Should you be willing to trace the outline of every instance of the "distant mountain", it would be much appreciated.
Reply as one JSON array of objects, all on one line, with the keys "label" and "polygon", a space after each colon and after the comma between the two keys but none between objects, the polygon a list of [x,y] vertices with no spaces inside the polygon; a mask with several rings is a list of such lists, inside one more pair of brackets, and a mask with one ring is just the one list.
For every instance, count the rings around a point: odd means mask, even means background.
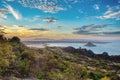
[{"label": "distant mountain", "polygon": [[85,44],[85,46],[93,47],[97,46],[91,42],[87,42],[89,43]]}]

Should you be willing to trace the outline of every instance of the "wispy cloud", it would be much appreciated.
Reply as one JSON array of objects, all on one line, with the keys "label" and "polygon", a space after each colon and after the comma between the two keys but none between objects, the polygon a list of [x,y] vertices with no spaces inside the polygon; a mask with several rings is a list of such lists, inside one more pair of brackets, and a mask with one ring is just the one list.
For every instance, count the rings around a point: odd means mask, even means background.
[{"label": "wispy cloud", "polygon": [[73,28],[73,30],[76,30],[72,33],[75,34],[83,35],[81,34],[86,35],[97,35],[101,36],[110,35],[108,36],[113,35],[120,35],[120,30],[111,30],[107,31],[103,30],[102,32],[102,30],[98,30],[98,29],[102,29],[108,26],[108,25],[112,25],[110,24],[103,24],[99,25],[91,24],[90,25],[86,25],[82,26],[79,28]]},{"label": "wispy cloud", "polygon": [[116,12],[109,12],[102,16],[97,17],[97,18],[104,19],[116,18],[116,21],[120,16],[120,11]]},{"label": "wispy cloud", "polygon": [[54,13],[58,12],[59,11],[65,10],[66,9],[57,4],[58,2],[58,0],[19,0],[17,1],[25,7],[34,8],[36,8],[45,12]]},{"label": "wispy cloud", "polygon": [[110,35],[120,35],[120,31],[111,31],[107,32],[103,32],[103,34]]},{"label": "wispy cloud", "polygon": [[8,9],[9,13],[11,13],[14,17],[17,21],[18,20],[22,19],[22,18],[21,14],[17,11],[11,6],[7,4],[5,7]]},{"label": "wispy cloud", "polygon": [[82,26],[79,28],[72,28],[75,30],[79,30],[79,29],[83,31],[92,31],[98,28],[103,28],[107,26],[108,25],[103,24],[101,25],[89,24],[91,25],[86,25]]},{"label": "wispy cloud", "polygon": [[5,19],[7,19],[7,15],[5,15],[9,13],[8,12],[6,9],[0,9],[0,18]]},{"label": "wispy cloud", "polygon": [[7,34],[5,31],[6,28],[4,26],[0,25],[0,35],[3,34]]},{"label": "wispy cloud", "polygon": [[57,21],[57,19],[53,17],[46,17],[48,18],[44,18],[43,21],[50,23],[53,23]]},{"label": "wispy cloud", "polygon": [[77,11],[81,14],[85,13],[80,9]]},{"label": "wispy cloud", "polygon": [[7,20],[5,19],[7,19],[7,15],[3,14],[0,14],[0,18]]},{"label": "wispy cloud", "polygon": [[[60,11],[64,11],[70,8],[70,9],[73,8],[73,4],[86,2],[90,1],[94,1],[92,0],[20,0],[16,1],[18,2],[24,6],[24,7],[35,8],[41,10],[46,13],[56,13]],[[99,8],[97,7],[96,7],[97,9]]]},{"label": "wispy cloud", "polygon": [[100,31],[98,30],[107,26],[106,24],[99,25],[91,24],[90,25],[86,25],[82,26],[79,28],[74,28],[72,29],[76,31],[72,33],[76,34],[96,34]]},{"label": "wispy cloud", "polygon": [[24,18],[25,21],[34,22],[42,20],[40,19],[42,18],[38,15],[35,16],[31,18]]},{"label": "wispy cloud", "polygon": [[4,9],[0,9],[0,14],[7,14],[8,12],[8,10]]},{"label": "wispy cloud", "polygon": [[120,0],[117,2],[120,3]]},{"label": "wispy cloud", "polygon": [[[35,8],[41,10],[46,13],[56,13],[60,11],[65,11],[74,7],[73,5],[78,3],[82,3],[92,1],[94,0],[6,0],[7,2],[11,2],[15,1],[21,4],[22,6],[31,8]],[[99,6],[95,6],[97,10],[99,7]]]},{"label": "wispy cloud", "polygon": [[93,8],[96,10],[99,10],[99,8],[100,10],[99,5],[95,4],[94,6],[93,4]]},{"label": "wispy cloud", "polygon": [[49,31],[49,29],[43,28],[32,28],[29,30],[33,30],[44,31]]},{"label": "wispy cloud", "polygon": [[[26,27],[21,25],[17,25],[9,26],[0,25],[0,29],[1,31],[1,28],[4,33],[8,33],[4,35],[11,37],[9,36],[13,36],[26,37],[30,37],[35,36],[33,37],[38,36],[43,36],[49,34],[48,31],[49,33],[49,29],[47,32],[47,29],[42,28],[44,29],[41,28],[37,29],[39,28],[30,29]],[[45,32],[45,30],[46,30],[46,31]]]},{"label": "wispy cloud", "polygon": [[60,29],[64,26],[57,26],[57,29]]},{"label": "wispy cloud", "polygon": [[120,6],[118,5],[113,7],[107,6],[108,10],[101,16],[97,16],[96,18],[103,19],[114,19],[119,20],[120,16]]},{"label": "wispy cloud", "polygon": [[14,0],[7,0],[5,1],[12,2],[16,0]]}]

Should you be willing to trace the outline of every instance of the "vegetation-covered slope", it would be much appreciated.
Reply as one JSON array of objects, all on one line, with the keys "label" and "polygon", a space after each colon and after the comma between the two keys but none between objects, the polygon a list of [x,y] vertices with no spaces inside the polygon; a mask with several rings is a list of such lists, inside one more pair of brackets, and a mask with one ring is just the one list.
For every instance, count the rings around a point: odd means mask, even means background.
[{"label": "vegetation-covered slope", "polygon": [[26,47],[25,45],[21,43],[19,38],[18,37],[14,37],[11,39],[7,39],[5,38],[0,40],[0,77],[1,79],[12,80],[11,77],[14,77],[22,79],[23,78],[36,78],[32,80],[38,80],[36,79],[43,80],[120,80],[120,63],[113,60],[110,60],[111,57],[109,56],[105,57],[108,59],[106,61],[104,57],[102,60],[103,55],[96,55],[92,52],[88,50],[82,49],[75,49],[71,47],[64,48],[56,47],[48,47],[40,49]]}]

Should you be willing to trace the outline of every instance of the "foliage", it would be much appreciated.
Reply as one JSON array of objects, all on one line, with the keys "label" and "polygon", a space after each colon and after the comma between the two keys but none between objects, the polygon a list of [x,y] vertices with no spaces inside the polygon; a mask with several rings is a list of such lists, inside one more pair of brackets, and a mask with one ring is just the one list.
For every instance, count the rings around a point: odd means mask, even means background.
[{"label": "foliage", "polygon": [[98,80],[102,78],[103,77],[101,73],[97,72],[90,72],[90,74],[89,75],[91,79]]},{"label": "foliage", "polygon": [[19,38],[15,36],[11,38],[10,41],[11,42],[21,43],[20,42],[20,38]]},{"label": "foliage", "polygon": [[7,44],[1,44],[0,47],[0,67],[9,67],[11,63],[12,64],[14,62],[16,57],[14,52],[12,52],[12,46],[6,43]]},{"label": "foliage", "polygon": [[41,79],[45,77],[45,73],[41,71],[37,73],[37,78],[40,79]]},{"label": "foliage", "polygon": [[[120,74],[119,68],[120,66],[120,64],[112,65],[110,65],[112,62],[106,60],[90,58],[76,53],[75,54],[67,53],[62,49],[60,48],[51,48],[47,47],[42,49],[31,48],[27,47],[20,42],[18,41],[21,41],[17,38],[12,38],[12,40],[8,39],[10,40],[5,41],[5,43],[0,44],[0,77],[5,78],[3,77],[8,77],[12,75],[16,77],[24,78],[31,77],[35,77],[41,80],[43,79],[48,80],[120,80],[118,75],[116,74]],[[17,44],[16,42],[17,40]],[[112,72],[113,71],[115,72]]]},{"label": "foliage", "polygon": [[31,62],[27,59],[23,59],[25,60],[21,60],[20,68],[20,72],[23,77],[24,77],[28,76],[29,68],[29,64]]},{"label": "foliage", "polygon": [[105,76],[106,77],[101,78],[101,80],[112,80],[110,78]]}]

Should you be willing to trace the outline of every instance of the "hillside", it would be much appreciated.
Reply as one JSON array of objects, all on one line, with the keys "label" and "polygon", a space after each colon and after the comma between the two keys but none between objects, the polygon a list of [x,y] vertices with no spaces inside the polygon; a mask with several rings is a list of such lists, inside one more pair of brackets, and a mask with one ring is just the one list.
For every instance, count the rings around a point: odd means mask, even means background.
[{"label": "hillside", "polygon": [[34,80],[120,80],[120,56],[110,56],[105,52],[102,54],[94,54],[91,50],[81,49],[83,48],[76,49],[72,47],[47,47],[39,49],[35,48],[26,47],[25,45],[21,43],[19,38],[18,37],[14,37],[10,39],[5,38],[1,37],[0,40],[0,79],[5,80],[22,80],[24,79],[29,80],[27,79]]}]

